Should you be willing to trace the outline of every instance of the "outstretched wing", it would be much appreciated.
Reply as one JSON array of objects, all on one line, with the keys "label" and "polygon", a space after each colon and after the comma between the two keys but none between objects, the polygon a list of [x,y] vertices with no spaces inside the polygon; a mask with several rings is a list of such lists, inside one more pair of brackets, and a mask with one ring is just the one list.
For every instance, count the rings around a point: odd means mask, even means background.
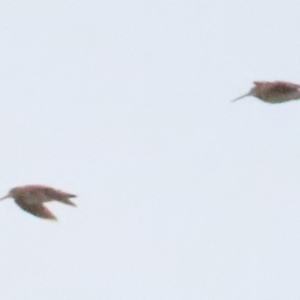
[{"label": "outstretched wing", "polygon": [[73,202],[68,199],[76,197],[76,195],[64,192],[65,191],[57,190],[49,187],[45,187],[44,186],[43,191],[48,198],[51,199],[56,200],[63,203],[74,206],[77,206]]},{"label": "outstretched wing", "polygon": [[16,204],[20,206],[23,210],[38,217],[46,219],[57,220],[57,219],[47,207],[42,204],[28,204],[24,202],[19,200],[15,200]]}]

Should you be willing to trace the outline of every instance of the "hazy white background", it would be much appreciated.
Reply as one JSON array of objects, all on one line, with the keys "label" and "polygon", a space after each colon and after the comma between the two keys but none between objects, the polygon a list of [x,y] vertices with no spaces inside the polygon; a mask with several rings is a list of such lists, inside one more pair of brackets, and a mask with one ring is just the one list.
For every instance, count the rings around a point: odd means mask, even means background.
[{"label": "hazy white background", "polygon": [[60,218],[58,223],[41,220],[23,212],[10,199],[0,203],[0,300],[124,300],[253,300],[300,300],[300,101],[276,105],[266,104],[254,98],[247,98],[231,105],[230,100],[248,91],[254,80],[286,80],[300,83],[300,1],[212,1],[131,1],[59,1],[46,1],[1,1],[0,6],[0,166],[1,172],[0,193],[4,195],[13,186],[32,183],[47,184],[77,194],[78,209],[51,202],[48,206]]}]

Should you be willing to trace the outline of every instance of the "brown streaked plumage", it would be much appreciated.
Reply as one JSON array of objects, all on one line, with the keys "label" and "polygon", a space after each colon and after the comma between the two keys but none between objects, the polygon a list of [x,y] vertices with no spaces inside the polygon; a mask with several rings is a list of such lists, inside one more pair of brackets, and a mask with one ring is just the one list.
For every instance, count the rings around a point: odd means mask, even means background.
[{"label": "brown streaked plumage", "polygon": [[267,81],[255,81],[254,84],[255,85],[248,93],[231,101],[235,101],[248,96],[253,96],[258,98],[265,102],[274,104],[279,103],[300,99],[300,85],[288,82],[280,81],[269,82]]},{"label": "brown streaked plumage", "polygon": [[69,199],[77,196],[72,194],[46,186],[42,185],[26,185],[24,186],[16,187],[11,189],[8,194],[0,199],[1,200],[8,198],[14,198],[16,204],[20,206],[23,210],[36,216],[42,218],[46,219],[57,220],[55,216],[52,213],[43,203],[55,200],[59,202],[64,203],[68,205],[77,206],[73,203]]}]

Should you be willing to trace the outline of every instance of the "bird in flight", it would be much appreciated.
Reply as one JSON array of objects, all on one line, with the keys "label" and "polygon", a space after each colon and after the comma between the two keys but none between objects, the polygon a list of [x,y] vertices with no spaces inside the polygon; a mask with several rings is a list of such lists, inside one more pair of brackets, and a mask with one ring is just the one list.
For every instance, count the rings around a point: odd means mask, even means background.
[{"label": "bird in flight", "polygon": [[8,198],[13,198],[16,204],[20,206],[24,210],[29,213],[35,216],[40,218],[53,220],[57,220],[57,219],[48,208],[44,206],[44,202],[49,202],[55,200],[62,203],[73,206],[77,206],[68,199],[73,198],[77,195],[72,194],[43,185],[26,185],[13,188],[9,191],[7,195],[1,198],[0,199],[1,200]]},{"label": "bird in flight", "polygon": [[262,101],[274,104],[279,103],[300,99],[300,85],[288,82],[280,81],[268,82],[270,81],[255,81],[254,84],[255,85],[248,93],[237,98],[231,101],[233,102],[245,97],[249,96],[253,96],[262,100]]}]

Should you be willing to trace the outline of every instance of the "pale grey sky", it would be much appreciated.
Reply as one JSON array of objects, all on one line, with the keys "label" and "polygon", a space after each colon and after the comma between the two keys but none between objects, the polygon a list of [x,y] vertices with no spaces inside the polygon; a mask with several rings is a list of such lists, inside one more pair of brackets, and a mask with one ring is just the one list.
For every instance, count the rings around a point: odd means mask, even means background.
[{"label": "pale grey sky", "polygon": [[283,300],[300,300],[300,250],[300,100],[272,106],[250,97],[232,104],[230,100],[248,91],[254,80],[285,80],[300,83],[300,1],[213,1],[98,1],[2,1],[0,8],[0,84],[1,196],[14,186],[33,183],[46,184],[77,194],[78,209],[54,203],[48,205],[59,219],[57,223],[41,220],[23,212],[10,199],[0,203],[0,300],[103,300]]}]

